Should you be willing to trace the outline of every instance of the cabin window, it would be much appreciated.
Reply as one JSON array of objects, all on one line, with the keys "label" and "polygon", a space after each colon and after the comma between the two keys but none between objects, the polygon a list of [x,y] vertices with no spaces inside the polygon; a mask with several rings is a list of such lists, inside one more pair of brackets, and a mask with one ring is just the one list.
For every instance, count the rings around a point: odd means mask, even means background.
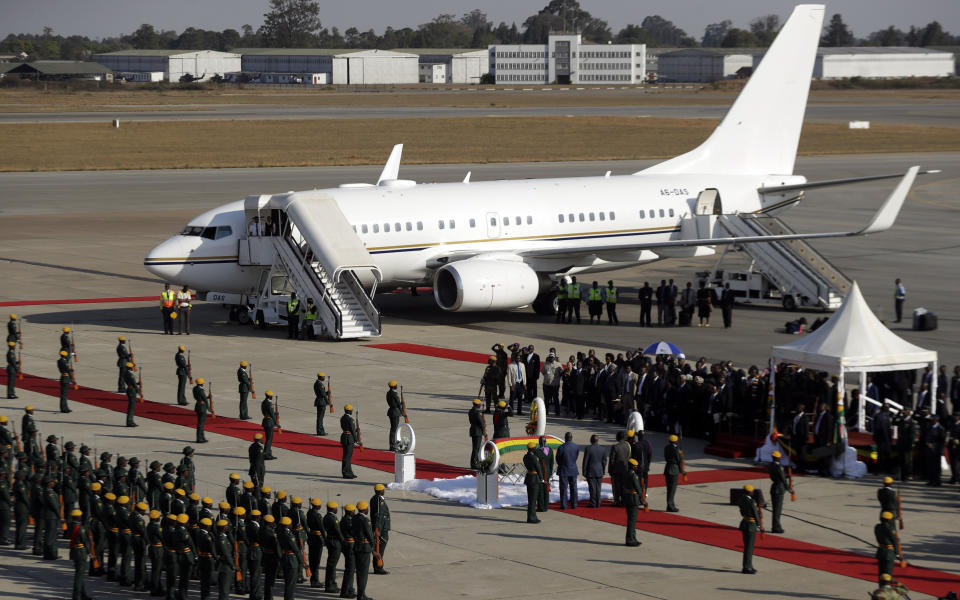
[{"label": "cabin window", "polygon": [[492,226],[496,226],[497,224],[496,218],[495,217],[491,217],[490,220],[490,225]]},{"label": "cabin window", "polygon": [[571,223],[575,222],[575,216],[573,213],[569,213],[568,218],[568,219]]},{"label": "cabin window", "polygon": [[389,232],[391,231],[389,223],[385,223],[383,227],[384,228],[384,232]]},{"label": "cabin window", "polygon": [[471,228],[475,228],[476,226],[476,220],[473,218],[472,217],[469,221],[469,225]]},{"label": "cabin window", "polygon": [[368,227],[365,223],[361,226],[361,230],[363,234],[367,234],[368,232]]},{"label": "cabin window", "polygon": [[203,227],[191,226],[187,226],[181,231],[180,235],[187,236],[200,236],[203,231]]},{"label": "cabin window", "polygon": [[455,220],[450,219],[448,223],[450,229],[455,229]]},{"label": "cabin window", "polygon": [[640,209],[639,214],[640,219],[645,219],[646,215],[645,211]]},{"label": "cabin window", "polygon": [[445,228],[445,224],[443,220],[441,219],[442,220],[438,220],[438,225],[439,229],[443,230]]},{"label": "cabin window", "polygon": [[505,226],[509,226],[509,217],[503,217],[503,225]]},{"label": "cabin window", "polygon": [[406,231],[412,231],[412,223],[410,222],[406,222]]},{"label": "cabin window", "polygon": [[595,215],[592,211],[588,216],[590,221],[592,222],[595,221]]},{"label": "cabin window", "polygon": [[423,223],[419,221],[417,223],[417,229],[418,231],[422,231],[423,229]]},{"label": "cabin window", "polygon": [[669,215],[670,217],[674,217],[674,209],[670,208],[672,209],[669,209]]},{"label": "cabin window", "polygon": [[522,219],[520,216],[516,216],[515,219],[515,224],[518,226],[522,224]]},{"label": "cabin window", "polygon": [[611,211],[608,213],[609,217],[608,215],[609,220],[615,220],[616,218],[615,212],[613,211]]},{"label": "cabin window", "polygon": [[605,214],[604,212],[600,212],[598,214],[600,222],[605,220]]},{"label": "cabin window", "polygon": [[400,232],[401,230],[401,225],[398,221],[396,224],[395,222],[395,229],[393,229],[397,232]]},{"label": "cabin window", "polygon": [[379,233],[379,226],[378,224],[374,224],[372,225],[373,233]]},{"label": "cabin window", "polygon": [[655,216],[655,212],[652,208],[648,211],[648,215],[650,218],[654,218]]},{"label": "cabin window", "polygon": [[533,221],[532,216],[527,215],[529,216],[526,217],[526,221],[528,225],[532,225]]},{"label": "cabin window", "polygon": [[580,222],[584,222],[585,221],[585,217],[584,213],[579,213],[579,220]]},{"label": "cabin window", "polygon": [[663,218],[665,216],[665,212],[664,209],[659,209],[659,217]]},{"label": "cabin window", "polygon": [[558,217],[559,224],[560,223],[564,223],[565,219],[563,214],[559,214]]}]

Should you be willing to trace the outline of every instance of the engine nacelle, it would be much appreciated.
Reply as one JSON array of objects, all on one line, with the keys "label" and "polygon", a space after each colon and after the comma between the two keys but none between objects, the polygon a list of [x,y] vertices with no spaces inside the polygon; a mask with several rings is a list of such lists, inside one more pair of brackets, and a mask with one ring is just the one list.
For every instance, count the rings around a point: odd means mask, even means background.
[{"label": "engine nacelle", "polygon": [[479,311],[513,309],[530,304],[535,300],[539,292],[539,279],[535,271],[525,263],[516,261],[483,259],[479,260],[469,259],[448,264],[440,268],[436,273],[434,279],[434,296],[438,305],[446,311]]}]

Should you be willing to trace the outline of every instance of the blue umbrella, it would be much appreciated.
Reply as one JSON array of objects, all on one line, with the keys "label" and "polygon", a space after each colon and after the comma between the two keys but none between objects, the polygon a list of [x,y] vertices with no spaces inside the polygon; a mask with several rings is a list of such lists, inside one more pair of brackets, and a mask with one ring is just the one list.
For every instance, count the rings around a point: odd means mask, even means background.
[{"label": "blue umbrella", "polygon": [[683,357],[684,353],[678,347],[671,343],[663,341],[659,341],[652,344],[643,350],[643,354],[650,355],[674,355]]}]

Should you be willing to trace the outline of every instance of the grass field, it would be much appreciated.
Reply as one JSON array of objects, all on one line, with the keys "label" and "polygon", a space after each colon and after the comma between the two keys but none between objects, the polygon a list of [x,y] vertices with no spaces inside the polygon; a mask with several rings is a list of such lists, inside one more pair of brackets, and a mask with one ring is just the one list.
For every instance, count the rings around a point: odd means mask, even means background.
[{"label": "grass field", "polygon": [[[127,122],[118,129],[98,123],[3,124],[4,144],[0,145],[0,171],[21,171],[303,166],[372,164],[384,162],[393,143],[405,143],[404,163],[463,163],[661,158],[673,156],[693,148],[708,136],[717,122],[704,119],[652,119],[612,117],[491,118],[353,119],[265,121]],[[849,130],[845,124],[806,124],[800,143],[800,154],[932,151],[960,151],[960,129],[904,126],[876,126],[868,130]]]}]

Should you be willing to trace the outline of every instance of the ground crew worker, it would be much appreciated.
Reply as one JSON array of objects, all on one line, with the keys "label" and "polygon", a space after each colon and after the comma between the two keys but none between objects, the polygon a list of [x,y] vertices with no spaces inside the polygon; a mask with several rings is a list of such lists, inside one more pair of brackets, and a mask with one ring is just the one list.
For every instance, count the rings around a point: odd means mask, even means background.
[{"label": "ground crew worker", "polygon": [[324,588],[327,593],[336,593],[340,591],[336,583],[336,568],[342,551],[343,537],[340,531],[337,518],[338,502],[330,501],[326,505],[327,511],[323,518],[324,541],[327,552],[327,557],[324,580]]},{"label": "ground crew worker", "polygon": [[471,408],[468,413],[469,425],[469,435],[471,439],[471,445],[470,468],[477,471],[480,467],[480,453],[483,442],[484,423],[480,408],[482,402],[478,398],[473,400]]},{"label": "ground crew worker", "polygon": [[367,515],[369,507],[367,502],[361,501],[357,506],[359,513],[353,518],[352,523],[355,551],[356,575],[356,594],[357,600],[372,600],[365,594],[370,568],[371,556],[374,551],[373,545],[374,533]]},{"label": "ground crew worker", "polygon": [[288,339],[297,339],[298,333],[299,318],[301,306],[300,302],[295,292],[292,292],[286,306],[287,310],[287,319],[288,323],[287,330]]},{"label": "ground crew worker", "polygon": [[116,351],[118,357],[117,362],[117,366],[119,371],[118,380],[118,385],[117,389],[118,393],[126,393],[126,380],[125,375],[128,368],[128,364],[132,365],[129,351],[126,342],[125,336],[119,336]]},{"label": "ground crew worker", "polygon": [[355,540],[353,530],[353,515],[355,514],[356,508],[352,503],[345,506],[345,513],[339,522],[339,526],[342,542],[342,551],[344,559],[344,566],[343,579],[340,588],[340,598],[351,598],[355,597],[355,575],[356,569]]},{"label": "ground crew worker", "polygon": [[771,481],[770,495],[773,506],[773,512],[771,533],[778,534],[784,533],[780,520],[781,518],[784,499],[785,494],[789,488],[789,482],[788,482],[783,468],[780,462],[781,454],[778,450],[771,453],[772,461],[769,466],[769,474]]},{"label": "ground crew worker", "polygon": [[264,514],[262,518],[263,522],[260,540],[262,556],[262,564],[264,575],[264,580],[263,589],[264,593],[263,600],[272,600],[273,596],[272,590],[275,582],[279,565],[280,551],[277,537],[274,525],[275,521],[274,517],[269,514]]},{"label": "ground crew worker", "polygon": [[16,341],[8,341],[8,350],[6,355],[7,365],[6,369],[7,375],[7,399],[16,399],[16,382],[19,372],[17,356],[15,349]]},{"label": "ground crew worker", "polygon": [[260,521],[261,513],[260,509],[253,509],[247,512],[249,516],[246,525],[246,531],[249,542],[249,547],[247,555],[248,590],[250,600],[260,600],[262,587],[262,554],[260,542],[262,529]]},{"label": "ground crew worker", "polygon": [[587,292],[587,296],[588,310],[591,324],[594,323],[595,316],[598,324],[602,316],[603,300],[603,292],[599,287],[597,281],[593,281],[591,286]]},{"label": "ground crew worker", "polygon": [[502,400],[497,403],[497,408],[493,416],[494,432],[493,439],[501,439],[510,437],[510,431],[509,426],[507,405],[505,401]]},{"label": "ground crew worker", "polygon": [[667,512],[678,512],[679,510],[675,503],[675,496],[680,474],[683,474],[681,462],[680,451],[678,444],[679,439],[677,435],[671,434],[668,439],[668,443],[664,449],[665,466],[664,470],[667,492]]},{"label": "ground crew worker", "polygon": [[398,384],[396,380],[392,380],[388,382],[388,390],[386,394],[386,401],[388,405],[387,416],[389,420],[389,427],[388,442],[390,451],[396,451],[398,444],[396,440],[396,436],[402,414],[401,400],[397,388]]},{"label": "ground crew worker", "polygon": [[234,579],[236,560],[231,542],[227,532],[229,522],[225,520],[217,520],[218,533],[215,548],[217,581],[218,587],[218,600],[229,600],[230,592],[230,584]]},{"label": "ground crew worker", "polygon": [[567,286],[567,315],[566,322],[570,324],[575,313],[578,325],[581,321],[580,314],[581,293],[581,289],[580,285],[577,281],[575,276],[572,276],[570,282]]},{"label": "ground crew worker", "polygon": [[326,376],[324,372],[318,372],[316,381],[314,383],[314,387],[315,400],[314,405],[316,409],[316,436],[326,436],[323,421],[327,408],[330,404],[328,388],[325,382]]},{"label": "ground crew worker", "polygon": [[204,430],[206,417],[210,409],[210,403],[206,391],[203,386],[205,382],[203,378],[196,378],[196,384],[193,389],[193,394],[195,401],[194,411],[197,415],[196,430],[196,443],[207,443]]},{"label": "ground crew worker", "polygon": [[344,412],[340,420],[341,432],[340,442],[342,449],[341,471],[343,479],[354,479],[358,477],[352,472],[352,456],[354,447],[358,442],[358,433],[356,423],[352,415],[353,411],[353,406],[348,404],[344,406]]},{"label": "ground crew worker", "polygon": [[149,515],[150,521],[146,527],[146,539],[151,567],[150,578],[150,596],[163,596],[163,587],[161,581],[161,575],[163,571],[164,550],[163,539],[163,534],[160,522],[163,513],[155,509],[150,511]]},{"label": "ground crew worker", "polygon": [[281,563],[284,581],[284,600],[294,600],[300,565],[302,561],[299,545],[291,528],[292,520],[289,516],[280,518],[281,528],[277,535],[279,549],[282,554]]},{"label": "ground crew worker", "polygon": [[274,434],[274,429],[277,423],[277,419],[273,402],[273,391],[267,390],[261,403],[261,411],[263,416],[262,423],[264,438],[264,451],[263,456],[264,460],[274,460],[275,458],[272,454],[272,442]]},{"label": "ground crew worker", "polygon": [[177,310],[179,326],[178,329],[178,335],[185,332],[188,335],[190,335],[190,315],[192,308],[192,295],[187,285],[183,287],[177,294]]},{"label": "ground crew worker", "polygon": [[215,553],[214,541],[211,529],[213,522],[211,518],[202,518],[199,522],[199,528],[196,533],[195,541],[198,558],[198,573],[200,580],[200,593],[201,599],[206,600],[209,596],[210,590],[217,565],[214,560],[214,551]]},{"label": "ground crew worker", "polygon": [[618,325],[619,321],[616,313],[616,309],[618,300],[618,290],[614,285],[612,280],[608,280],[608,287],[604,289],[604,301],[605,301],[609,325]]},{"label": "ground crew worker", "polygon": [[321,588],[319,568],[324,547],[323,522],[323,515],[321,511],[322,501],[318,498],[311,498],[311,507],[306,514],[306,530],[308,531],[307,540],[308,557],[310,573],[310,588]]},{"label": "ground crew worker", "polygon": [[555,322],[560,324],[563,320],[566,313],[567,305],[567,285],[562,281],[556,283],[556,289],[557,309]]},{"label": "ground crew worker", "polygon": [[741,521],[739,527],[742,535],[743,547],[742,573],[747,574],[753,574],[757,571],[753,568],[752,561],[756,533],[758,529],[759,515],[759,509],[752,496],[754,489],[752,485],[746,484],[743,488],[746,493],[742,494],[739,500],[739,508],[741,516]]},{"label": "ground crew worker", "polygon": [[877,549],[875,555],[878,561],[878,580],[882,581],[883,574],[887,574],[893,576],[894,565],[897,557],[897,544],[894,520],[894,513],[886,511],[880,514],[881,521],[876,525],[874,530],[877,543]]},{"label": "ground crew worker", "polygon": [[527,496],[528,500],[527,511],[527,523],[540,523],[540,519],[536,516],[536,511],[540,493],[539,489],[542,484],[543,477],[542,468],[542,464],[536,453],[537,443],[530,441],[527,445],[528,450],[523,459],[523,464],[526,470],[524,482],[527,488]]},{"label": "ground crew worker", "polygon": [[374,573],[382,575],[390,574],[383,568],[383,558],[389,539],[389,532],[391,527],[390,514],[389,508],[385,500],[385,486],[382,484],[375,484],[375,495],[370,499],[370,521],[373,528],[375,549],[379,554],[378,559],[379,565],[375,563],[374,568]]},{"label": "ground crew worker", "polygon": [[134,374],[132,362],[126,363],[126,369],[124,374],[125,392],[127,399],[126,427],[137,427],[136,423],[134,422],[135,410],[138,397],[139,388],[137,378]]},{"label": "ground crew worker", "polygon": [[251,391],[251,382],[248,367],[248,361],[242,360],[237,371],[238,388],[239,398],[239,418],[242,420],[249,420],[250,418],[248,411],[247,398]]},{"label": "ground crew worker", "polygon": [[636,459],[630,458],[628,461],[629,467],[624,473],[621,487],[622,501],[626,511],[627,520],[626,529],[626,546],[635,547],[641,545],[641,542],[636,539],[636,525],[637,515],[640,506],[642,490],[638,475],[639,463]]},{"label": "ground crew worker", "polygon": [[69,391],[72,385],[73,377],[69,369],[61,372],[59,384],[60,413],[69,413],[73,411],[68,406],[68,399]]},{"label": "ground crew worker", "polygon": [[492,405],[497,395],[497,383],[500,372],[497,363],[497,358],[494,354],[488,357],[488,361],[483,373],[481,381],[483,393],[486,401],[485,412],[490,414]]},{"label": "ground crew worker", "polygon": [[70,512],[71,526],[69,530],[69,548],[70,558],[74,566],[74,574],[72,594],[72,600],[92,600],[86,591],[87,563],[90,551],[88,545],[92,545],[92,539],[86,527],[83,523],[83,513],[78,508]]},{"label": "ground crew worker", "polygon": [[899,503],[896,490],[892,489],[893,477],[886,476],[883,480],[883,486],[878,490],[877,495],[881,508],[881,512],[889,512],[897,515]]},{"label": "ground crew worker", "polygon": [[180,345],[175,355],[176,375],[178,380],[177,393],[177,404],[185,407],[188,403],[185,396],[185,387],[189,378],[188,363],[185,354],[186,346]]},{"label": "ground crew worker", "polygon": [[173,322],[172,315],[175,309],[176,293],[170,289],[170,284],[164,284],[164,288],[160,296],[161,311],[164,331],[164,334],[173,334]]},{"label": "ground crew worker", "polygon": [[303,338],[313,340],[315,335],[314,327],[318,314],[318,308],[314,303],[313,298],[308,298],[307,303],[304,309],[303,324]]},{"label": "ground crew worker", "polygon": [[265,477],[265,471],[264,450],[261,442],[263,437],[263,433],[255,433],[253,441],[248,449],[248,456],[250,464],[248,474],[255,487],[259,488],[263,485]]}]

